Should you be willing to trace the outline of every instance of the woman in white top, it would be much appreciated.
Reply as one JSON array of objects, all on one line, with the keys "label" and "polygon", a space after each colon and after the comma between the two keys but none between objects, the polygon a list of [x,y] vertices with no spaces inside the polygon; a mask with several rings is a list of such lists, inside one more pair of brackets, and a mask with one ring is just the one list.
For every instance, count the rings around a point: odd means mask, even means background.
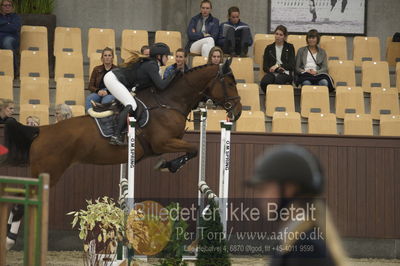
[{"label": "woman in white top", "polygon": [[300,48],[297,53],[296,60],[296,73],[298,77],[297,83],[301,85],[313,85],[328,86],[330,90],[333,90],[333,82],[328,74],[327,55],[325,51],[321,48],[318,45],[320,41],[320,36],[317,30],[313,29],[307,33],[306,40],[307,46]]}]

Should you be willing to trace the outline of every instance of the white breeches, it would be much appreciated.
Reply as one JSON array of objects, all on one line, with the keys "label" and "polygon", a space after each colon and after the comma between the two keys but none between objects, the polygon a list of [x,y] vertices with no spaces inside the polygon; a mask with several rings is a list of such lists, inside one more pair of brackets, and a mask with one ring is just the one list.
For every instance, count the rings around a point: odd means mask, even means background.
[{"label": "white breeches", "polygon": [[214,39],[211,37],[205,37],[207,38],[203,38],[193,43],[190,48],[190,52],[193,53],[202,53],[200,54],[204,57],[208,57],[210,51],[215,45]]},{"label": "white breeches", "polygon": [[137,106],[136,102],[134,98],[125,86],[120,82],[112,71],[108,71],[110,72],[106,73],[103,79],[105,85],[111,94],[117,99],[125,106],[130,105],[132,106],[132,110],[136,110]]}]

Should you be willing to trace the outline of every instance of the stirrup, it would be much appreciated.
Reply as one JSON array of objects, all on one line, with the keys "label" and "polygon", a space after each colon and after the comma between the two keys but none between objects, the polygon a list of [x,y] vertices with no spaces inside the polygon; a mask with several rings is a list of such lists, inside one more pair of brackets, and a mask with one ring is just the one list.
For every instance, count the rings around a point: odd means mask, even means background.
[{"label": "stirrup", "polygon": [[111,136],[109,143],[112,145],[123,146],[125,145],[124,140],[124,139],[123,135],[118,135],[120,136]]}]

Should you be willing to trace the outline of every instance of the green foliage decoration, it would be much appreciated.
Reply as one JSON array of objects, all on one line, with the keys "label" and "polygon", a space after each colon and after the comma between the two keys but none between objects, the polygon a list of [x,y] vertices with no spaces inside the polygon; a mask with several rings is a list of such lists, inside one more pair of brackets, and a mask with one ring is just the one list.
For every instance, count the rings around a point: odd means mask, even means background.
[{"label": "green foliage decoration", "polygon": [[206,212],[204,216],[200,216],[200,221],[199,226],[203,229],[201,234],[199,238],[198,251],[197,257],[196,266],[227,266],[231,265],[227,248],[227,244],[225,239],[223,236],[223,228],[221,223],[221,219],[218,208],[213,200],[209,201],[210,206],[209,211]]},{"label": "green foliage decoration", "polygon": [[178,210],[175,212],[178,216],[178,217],[170,217],[172,224],[173,222],[172,229],[172,233],[169,241],[167,245],[163,250],[163,251],[157,255],[160,257],[159,262],[161,266],[183,266],[188,264],[182,261],[184,250],[184,242],[185,240],[183,236],[187,230],[188,226],[187,222],[181,219],[179,219],[179,214],[181,210],[178,203],[171,203],[165,208],[169,211],[167,212],[171,214],[171,210]]},{"label": "green foliage decoration", "polygon": [[113,200],[107,197],[106,197],[96,199],[94,203],[90,200],[87,200],[87,210],[74,211],[67,214],[75,216],[72,222],[73,228],[79,225],[79,238],[84,240],[84,251],[87,252],[89,247],[88,245],[92,239],[97,240],[96,251],[99,253],[109,248],[109,243],[118,240],[123,240],[125,233],[125,212],[117,206]]},{"label": "green foliage decoration", "polygon": [[53,12],[55,0],[14,0],[14,5],[16,13],[21,14],[50,14]]}]

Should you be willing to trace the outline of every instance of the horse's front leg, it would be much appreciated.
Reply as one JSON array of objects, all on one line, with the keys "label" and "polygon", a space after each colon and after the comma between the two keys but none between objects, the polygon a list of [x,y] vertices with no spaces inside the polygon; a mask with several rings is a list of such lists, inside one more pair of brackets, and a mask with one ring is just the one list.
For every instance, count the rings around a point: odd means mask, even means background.
[{"label": "horse's front leg", "polygon": [[10,213],[7,228],[6,246],[6,250],[10,250],[15,243],[16,242],[19,229],[20,225],[21,224],[24,212],[24,205],[19,204],[15,204],[12,209]]},{"label": "horse's front leg", "polygon": [[173,173],[177,172],[186,162],[193,158],[197,156],[198,151],[195,145],[189,143],[180,139],[171,139],[166,142],[158,149],[160,153],[169,153],[182,152],[186,152],[186,154],[179,157],[170,161],[167,161],[163,159],[156,164],[155,169],[162,170],[167,170]]}]

